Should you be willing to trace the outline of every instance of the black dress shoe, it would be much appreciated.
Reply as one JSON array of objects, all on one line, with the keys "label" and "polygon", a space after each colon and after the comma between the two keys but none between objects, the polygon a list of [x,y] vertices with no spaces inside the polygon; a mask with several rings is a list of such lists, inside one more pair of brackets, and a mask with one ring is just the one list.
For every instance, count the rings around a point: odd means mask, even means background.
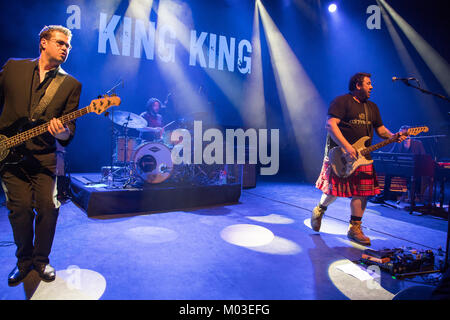
[{"label": "black dress shoe", "polygon": [[13,285],[17,284],[25,278],[31,270],[31,266],[27,267],[20,267],[20,269],[17,265],[11,272],[8,277],[8,283],[9,285]]},{"label": "black dress shoe", "polygon": [[49,264],[41,264],[39,265],[34,265],[35,270],[36,270],[40,277],[42,279],[46,281],[51,281],[55,280],[56,274],[56,272],[54,268]]}]

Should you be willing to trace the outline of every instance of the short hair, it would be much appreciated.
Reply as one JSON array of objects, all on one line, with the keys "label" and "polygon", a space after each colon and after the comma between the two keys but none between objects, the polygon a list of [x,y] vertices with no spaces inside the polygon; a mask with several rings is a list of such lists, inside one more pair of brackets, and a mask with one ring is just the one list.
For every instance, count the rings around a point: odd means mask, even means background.
[{"label": "short hair", "polygon": [[69,41],[71,40],[72,36],[70,29],[60,25],[50,25],[48,26],[44,26],[42,30],[40,31],[39,36],[39,48],[41,52],[43,48],[42,49],[41,42],[42,38],[49,40],[51,37],[53,32],[57,31],[61,32],[66,35],[69,39]]},{"label": "short hair", "polygon": [[356,85],[358,84],[361,85],[365,77],[370,78],[371,76],[371,74],[362,72],[357,72],[359,73],[354,74],[350,79],[348,88],[350,92],[354,91],[356,89]]}]

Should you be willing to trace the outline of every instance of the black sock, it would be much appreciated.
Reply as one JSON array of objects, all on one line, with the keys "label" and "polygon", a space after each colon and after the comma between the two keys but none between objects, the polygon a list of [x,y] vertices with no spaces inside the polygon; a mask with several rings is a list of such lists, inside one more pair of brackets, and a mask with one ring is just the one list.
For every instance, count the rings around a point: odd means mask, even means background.
[{"label": "black sock", "polygon": [[353,216],[352,214],[350,221],[361,221],[362,219],[362,217]]},{"label": "black sock", "polygon": [[319,207],[323,210],[326,211],[327,209],[327,207],[320,204],[319,203]]}]

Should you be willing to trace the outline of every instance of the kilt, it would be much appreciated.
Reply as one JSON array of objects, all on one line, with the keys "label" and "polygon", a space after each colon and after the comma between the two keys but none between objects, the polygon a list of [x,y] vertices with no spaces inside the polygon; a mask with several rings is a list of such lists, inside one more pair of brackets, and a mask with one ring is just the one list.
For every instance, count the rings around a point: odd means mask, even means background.
[{"label": "kilt", "polygon": [[325,156],[322,167],[321,172],[316,182],[316,188],[320,189],[323,193],[341,197],[350,197],[357,196],[364,197],[377,195],[381,192],[378,183],[374,169],[373,164],[361,166],[356,169],[351,176],[345,178],[341,178],[335,175],[330,164],[328,157]]}]

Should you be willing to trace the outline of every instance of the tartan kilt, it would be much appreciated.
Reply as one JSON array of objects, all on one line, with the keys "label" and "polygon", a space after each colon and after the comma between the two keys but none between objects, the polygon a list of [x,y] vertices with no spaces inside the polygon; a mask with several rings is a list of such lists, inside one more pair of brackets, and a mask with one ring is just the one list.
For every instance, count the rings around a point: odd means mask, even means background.
[{"label": "tartan kilt", "polygon": [[381,192],[374,169],[373,164],[361,166],[356,169],[351,176],[345,178],[341,178],[335,175],[330,164],[328,157],[325,156],[322,167],[321,172],[316,182],[316,188],[320,189],[323,193],[341,197],[350,197],[357,196],[364,197],[377,195]]}]

